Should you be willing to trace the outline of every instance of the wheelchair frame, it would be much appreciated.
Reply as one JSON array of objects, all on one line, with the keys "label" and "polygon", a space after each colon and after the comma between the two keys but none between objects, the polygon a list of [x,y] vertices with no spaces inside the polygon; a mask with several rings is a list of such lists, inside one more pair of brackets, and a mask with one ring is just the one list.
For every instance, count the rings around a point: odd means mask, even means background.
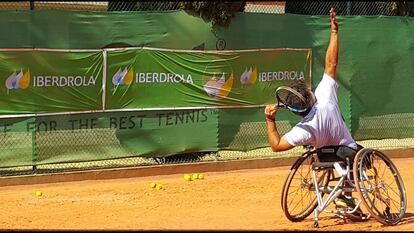
[{"label": "wheelchair frame", "polygon": [[[327,210],[327,207],[340,195],[344,192],[356,192],[356,188],[350,185],[346,186],[346,181],[348,181],[348,184],[353,184],[352,179],[351,181],[350,164],[349,160],[347,157],[346,166],[345,170],[343,167],[344,163],[340,161],[338,162],[316,162],[312,164],[312,174],[313,186],[309,189],[314,192],[315,190],[318,204],[314,211],[314,220],[313,227],[318,227],[319,225],[318,221],[320,213],[325,212],[330,213],[337,214],[344,217],[349,217],[356,212],[363,200],[358,201],[353,209],[349,210],[342,210],[338,209],[332,210]],[[332,168],[340,175],[338,183],[334,186],[324,186],[320,187],[316,174],[317,171],[321,171],[327,172],[328,177],[333,174]],[[363,217],[359,220],[367,220],[370,218],[370,214],[365,217]],[[328,194],[328,196],[324,202],[323,198],[322,193]]]},{"label": "wheelchair frame", "polygon": [[[385,225],[393,225],[397,224],[405,213],[407,204],[406,191],[402,180],[396,167],[387,156],[378,150],[367,148],[363,148],[356,153],[353,163],[353,169],[351,169],[351,162],[349,158],[341,161],[320,162],[317,152],[308,148],[308,151],[301,155],[293,165],[285,182],[282,191],[282,207],[287,218],[291,221],[301,221],[314,212],[314,218],[313,227],[320,227],[318,222],[320,213],[324,212],[331,213],[338,215],[346,221],[347,218],[354,220],[361,221],[369,220],[372,215],[378,221]],[[368,193],[376,192],[380,189],[386,189],[388,184],[384,181],[374,185],[369,184],[366,186],[357,182],[365,182],[371,179],[377,180],[377,173],[373,176],[368,176],[365,170],[370,166],[368,160],[377,155],[391,171],[393,178],[397,181],[400,203],[398,215],[394,214],[390,215],[391,219],[388,219],[386,215],[382,216],[375,206],[375,201],[371,201]],[[310,168],[311,177],[301,177],[300,188],[315,192],[315,197],[303,211],[296,215],[289,213],[288,198],[290,185],[297,171],[310,157],[311,161],[307,164]],[[328,210],[329,205],[342,193],[353,193],[356,192],[359,194],[359,200],[352,209],[344,210],[339,209],[333,210]],[[361,205],[362,202],[370,214],[359,216],[353,215]],[[379,192],[379,199],[385,203],[384,199]],[[336,185],[328,185],[333,181],[337,181]],[[321,176],[317,177],[318,172],[322,172]],[[339,177],[334,176],[336,171]],[[324,199],[325,194],[329,195]],[[309,178],[313,182],[308,182]]]}]

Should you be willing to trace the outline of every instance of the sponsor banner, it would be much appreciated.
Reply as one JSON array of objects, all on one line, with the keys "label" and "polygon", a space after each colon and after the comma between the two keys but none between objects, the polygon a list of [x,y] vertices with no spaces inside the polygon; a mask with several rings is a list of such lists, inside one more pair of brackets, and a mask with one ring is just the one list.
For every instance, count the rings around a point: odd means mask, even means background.
[{"label": "sponsor banner", "polygon": [[0,149],[0,167],[15,166],[22,166],[64,162],[91,161],[135,156],[150,157],[164,157],[172,154],[211,151],[217,151],[218,115],[218,111],[214,109],[187,109],[189,110],[139,111],[127,111],[80,114],[69,114],[50,116],[42,116],[11,118],[4,118],[0,123],[0,133],[4,142]]},{"label": "sponsor banner", "polygon": [[102,85],[103,55],[101,51],[81,51],[73,52],[28,50],[30,51],[0,51],[0,114],[33,113],[61,112],[78,111],[97,110],[102,109]]},{"label": "sponsor banner", "polygon": [[111,50],[107,52],[107,59],[108,65],[107,72],[105,109],[175,107],[223,106],[260,105],[276,102],[274,93],[277,87],[289,84],[298,80],[303,81],[310,86],[311,62],[311,49],[275,49],[210,52],[180,51],[165,50],[159,49],[140,48],[138,49]]}]

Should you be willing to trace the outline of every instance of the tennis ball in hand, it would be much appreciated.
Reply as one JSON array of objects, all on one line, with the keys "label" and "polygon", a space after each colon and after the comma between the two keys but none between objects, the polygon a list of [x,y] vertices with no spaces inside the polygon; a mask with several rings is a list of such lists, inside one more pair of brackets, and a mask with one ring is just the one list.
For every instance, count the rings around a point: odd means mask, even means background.
[{"label": "tennis ball in hand", "polygon": [[191,176],[188,174],[184,174],[183,178],[184,176],[184,180],[189,181],[191,181]]},{"label": "tennis ball in hand", "polygon": [[42,196],[43,192],[42,194],[42,191],[39,190],[35,192],[35,195],[38,197]]},{"label": "tennis ball in hand", "polygon": [[156,187],[156,183],[152,182],[151,181],[150,186],[151,188],[155,188]]}]

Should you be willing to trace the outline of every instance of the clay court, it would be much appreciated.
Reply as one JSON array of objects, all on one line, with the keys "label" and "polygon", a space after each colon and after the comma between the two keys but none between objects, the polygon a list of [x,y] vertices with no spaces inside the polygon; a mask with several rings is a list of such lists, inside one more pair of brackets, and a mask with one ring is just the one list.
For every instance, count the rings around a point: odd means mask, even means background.
[{"label": "clay court", "polygon": [[[5,230],[166,230],[269,230],[273,231],[314,230],[311,226],[313,221],[311,216],[302,222],[296,223],[288,222],[280,207],[281,189],[289,169],[289,165],[258,169],[246,169],[218,172],[203,172],[205,178],[201,180],[185,181],[182,173],[176,174],[99,180],[90,180],[40,184],[3,186],[0,190],[1,207],[0,212],[0,229]],[[393,159],[400,172],[405,184],[408,200],[408,207],[405,218],[396,226],[383,226],[372,218],[365,222],[347,222],[326,213],[322,214],[319,222],[320,226],[319,230],[339,231],[409,231],[414,229],[414,180],[412,173],[414,157]],[[150,182],[161,183],[163,187],[160,191],[150,187]],[[44,194],[39,197],[35,195],[36,190],[41,190]]]}]

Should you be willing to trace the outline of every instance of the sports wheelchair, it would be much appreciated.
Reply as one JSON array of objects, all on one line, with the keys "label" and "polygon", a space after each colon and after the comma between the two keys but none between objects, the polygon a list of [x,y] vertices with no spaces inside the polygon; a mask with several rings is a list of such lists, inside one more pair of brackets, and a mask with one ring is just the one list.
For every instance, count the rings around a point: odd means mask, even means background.
[{"label": "sports wheelchair", "polygon": [[[396,225],[405,214],[407,206],[407,197],[403,181],[395,165],[384,153],[376,149],[364,148],[360,146],[356,151],[349,147],[343,146],[329,146],[317,149],[307,146],[308,150],[299,157],[292,166],[286,179],[282,191],[281,205],[285,215],[290,221],[295,222],[302,221],[314,211],[314,218],[313,227],[319,227],[318,219],[321,212],[332,213],[345,220],[349,219],[353,221],[365,221],[372,217],[384,225]],[[348,196],[352,195],[354,206],[346,208],[329,208],[336,198],[341,195]],[[369,214],[354,214],[361,211],[360,206],[362,202]]]}]

